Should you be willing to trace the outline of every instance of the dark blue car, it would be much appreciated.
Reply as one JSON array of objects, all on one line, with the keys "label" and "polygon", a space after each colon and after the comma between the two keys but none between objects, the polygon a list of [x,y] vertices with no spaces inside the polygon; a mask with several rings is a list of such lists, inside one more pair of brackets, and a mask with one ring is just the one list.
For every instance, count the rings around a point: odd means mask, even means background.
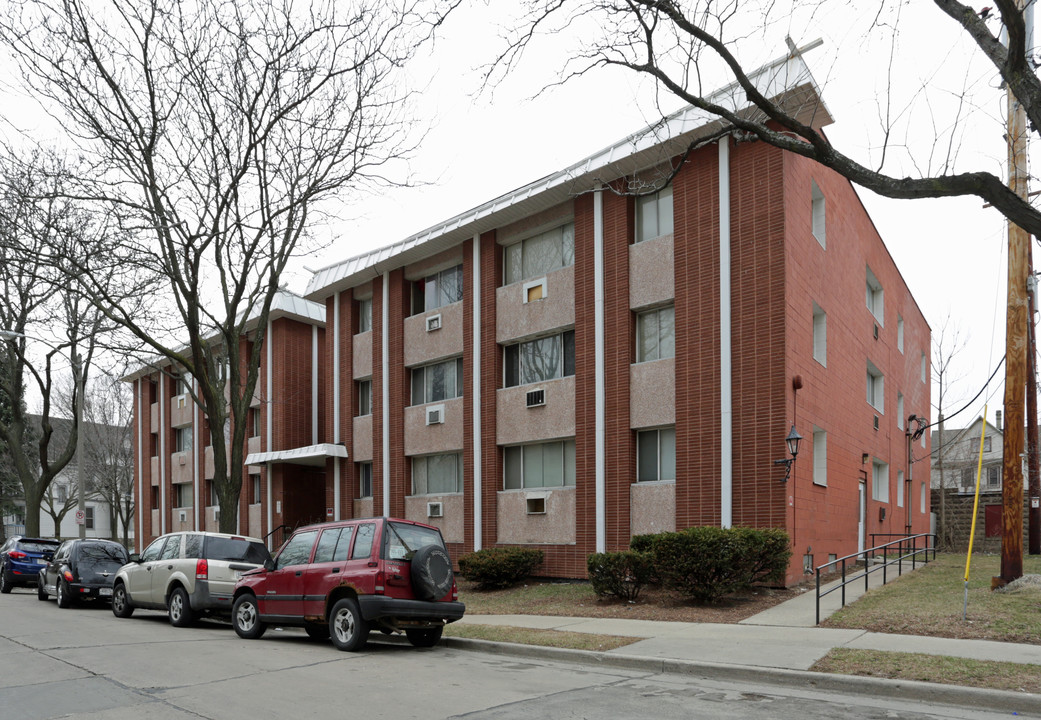
[{"label": "dark blue car", "polygon": [[0,593],[10,593],[15,586],[35,586],[38,580],[39,572],[51,559],[60,542],[53,539],[16,537],[8,540],[0,549]]}]

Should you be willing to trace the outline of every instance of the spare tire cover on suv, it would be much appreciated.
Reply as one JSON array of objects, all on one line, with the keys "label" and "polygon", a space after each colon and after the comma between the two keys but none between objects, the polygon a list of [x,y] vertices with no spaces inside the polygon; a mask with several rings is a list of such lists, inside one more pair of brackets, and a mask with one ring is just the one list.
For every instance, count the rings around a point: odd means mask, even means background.
[{"label": "spare tire cover on suv", "polygon": [[437,545],[427,545],[418,549],[414,554],[411,560],[411,576],[414,594],[420,599],[430,601],[437,600],[445,596],[452,588],[454,581],[450,557],[445,549]]}]

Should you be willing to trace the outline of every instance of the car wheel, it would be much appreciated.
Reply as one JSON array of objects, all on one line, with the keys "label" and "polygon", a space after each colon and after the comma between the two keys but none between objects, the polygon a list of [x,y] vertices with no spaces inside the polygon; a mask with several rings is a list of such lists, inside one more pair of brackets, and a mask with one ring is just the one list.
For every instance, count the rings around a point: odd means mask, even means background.
[{"label": "car wheel", "polygon": [[454,582],[451,561],[447,551],[439,545],[427,545],[416,551],[411,560],[410,572],[415,596],[422,600],[431,601],[440,599],[450,592]]},{"label": "car wheel", "polygon": [[443,630],[443,626],[423,629],[407,629],[405,632],[409,641],[414,647],[427,648],[435,646],[442,636]]},{"label": "car wheel", "polygon": [[12,589],[12,584],[5,567],[0,566],[0,593],[9,594]]},{"label": "car wheel", "polygon": [[59,608],[69,608],[72,603],[72,598],[69,593],[69,589],[67,583],[63,580],[58,582],[56,589],[56,599]]},{"label": "car wheel", "polygon": [[119,618],[130,618],[134,611],[134,608],[130,601],[126,591],[125,585],[121,582],[114,584],[111,606],[114,615]]},{"label": "car wheel", "polygon": [[172,592],[169,599],[168,610],[169,619],[172,625],[176,627],[187,627],[193,624],[195,620],[195,615],[191,607],[189,597],[186,591],[182,587],[177,587]]},{"label": "car wheel", "polygon": [[309,624],[305,626],[305,631],[310,638],[316,640],[328,640],[330,636],[329,626],[324,624]]},{"label": "car wheel", "polygon": [[232,624],[237,634],[244,639],[256,639],[262,636],[266,629],[266,624],[259,619],[259,613],[256,598],[251,594],[247,593],[240,596],[235,600],[232,611]]},{"label": "car wheel", "polygon": [[38,600],[42,601],[46,601],[48,597],[42,577],[38,580],[37,589],[37,594]]},{"label": "car wheel", "polygon": [[366,642],[369,632],[368,623],[362,618],[356,601],[351,598],[343,598],[335,604],[330,615],[329,626],[331,638],[337,649],[344,651],[354,651],[360,649]]}]

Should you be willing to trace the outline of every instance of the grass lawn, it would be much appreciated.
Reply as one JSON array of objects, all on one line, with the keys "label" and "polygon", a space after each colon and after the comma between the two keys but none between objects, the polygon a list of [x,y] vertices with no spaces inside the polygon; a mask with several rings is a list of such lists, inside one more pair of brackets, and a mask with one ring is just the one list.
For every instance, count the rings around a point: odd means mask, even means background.
[{"label": "grass lawn", "polygon": [[[1000,573],[1000,557],[993,555],[975,555],[972,560],[968,588],[968,610],[964,619],[965,584],[964,579],[965,555],[937,554],[937,560],[894,582],[873,590],[824,621],[821,626],[835,628],[859,628],[878,632],[1041,644],[1041,585],[1028,586],[1014,592],[991,591],[991,578]],[[1041,556],[1024,556],[1024,574],[1041,575]]]}]

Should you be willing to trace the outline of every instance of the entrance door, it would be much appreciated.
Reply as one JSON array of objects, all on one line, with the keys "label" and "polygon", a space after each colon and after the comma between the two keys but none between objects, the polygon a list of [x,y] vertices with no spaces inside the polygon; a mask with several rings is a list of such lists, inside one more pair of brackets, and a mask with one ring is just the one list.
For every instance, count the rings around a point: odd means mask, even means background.
[{"label": "entrance door", "polygon": [[857,552],[861,553],[865,550],[866,514],[866,483],[862,480],[859,484],[858,528],[858,547]]}]

